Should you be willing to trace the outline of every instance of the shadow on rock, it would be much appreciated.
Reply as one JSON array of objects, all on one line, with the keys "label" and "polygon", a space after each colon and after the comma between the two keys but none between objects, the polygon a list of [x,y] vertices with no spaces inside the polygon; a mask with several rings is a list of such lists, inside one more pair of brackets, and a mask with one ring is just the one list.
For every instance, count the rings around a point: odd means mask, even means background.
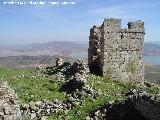
[{"label": "shadow on rock", "polygon": [[106,120],[149,120],[145,118],[138,112],[140,111],[138,111],[134,108],[133,103],[129,100],[127,100],[122,103],[116,104],[109,104],[109,103],[105,106],[98,109],[92,112],[91,112],[89,117],[94,119],[96,118]]},{"label": "shadow on rock", "polygon": [[65,82],[62,86],[60,90],[61,91],[69,93],[71,93],[77,89],[80,90],[85,86],[86,80],[83,76],[78,73],[70,80]]}]

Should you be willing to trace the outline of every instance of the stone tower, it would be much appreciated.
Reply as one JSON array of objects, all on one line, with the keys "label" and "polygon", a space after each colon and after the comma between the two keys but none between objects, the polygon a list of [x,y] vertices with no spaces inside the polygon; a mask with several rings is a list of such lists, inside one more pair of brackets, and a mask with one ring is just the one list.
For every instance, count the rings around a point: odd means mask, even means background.
[{"label": "stone tower", "polygon": [[114,19],[110,18],[108,19],[104,19],[103,25],[99,26],[93,26],[90,31],[89,41],[88,58],[88,64],[90,68],[90,71],[95,74],[104,76],[108,76],[115,80],[126,81],[138,82],[142,82],[144,79],[144,71],[142,58],[142,54],[144,38],[144,24],[145,23],[140,20],[139,20],[135,22],[129,22],[128,25],[128,29],[121,29],[121,20],[119,19]]}]

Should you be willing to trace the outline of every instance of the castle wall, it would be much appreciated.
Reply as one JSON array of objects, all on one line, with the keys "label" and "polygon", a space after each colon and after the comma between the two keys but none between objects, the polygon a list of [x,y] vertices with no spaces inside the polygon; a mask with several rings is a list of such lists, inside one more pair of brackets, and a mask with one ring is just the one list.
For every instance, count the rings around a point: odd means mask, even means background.
[{"label": "castle wall", "polygon": [[[90,36],[89,53],[88,51],[89,58],[88,60],[89,66],[94,64],[95,59],[93,58],[96,58],[97,64],[103,76],[109,76],[113,79],[125,81],[141,82],[144,78],[143,70],[142,53],[144,37],[144,24],[142,21],[130,22],[128,24],[128,29],[121,29],[121,20],[119,19],[105,19],[101,27],[94,27],[91,29]],[[96,51],[96,50],[100,51],[98,55],[95,57],[96,53],[92,51]],[[99,42],[98,46],[94,44],[96,40],[97,41]]]},{"label": "castle wall", "polygon": [[90,71],[93,73],[98,75],[98,74],[102,75],[100,68],[101,64],[100,63],[100,55],[101,51],[100,47],[101,43],[100,44],[101,36],[101,28],[98,26],[92,26],[94,27],[90,29],[89,43],[88,54],[88,64],[90,68]]},{"label": "castle wall", "polygon": [[119,67],[118,62],[120,58],[119,59],[120,54],[119,49],[120,51],[120,35],[121,27],[121,23],[119,19],[105,19],[102,26],[102,31],[103,35],[101,39],[102,42],[101,47],[101,51],[102,49],[100,60],[102,65],[101,68],[103,75],[104,76],[112,76],[112,78],[116,78],[117,75],[113,73],[120,71],[119,70]]}]

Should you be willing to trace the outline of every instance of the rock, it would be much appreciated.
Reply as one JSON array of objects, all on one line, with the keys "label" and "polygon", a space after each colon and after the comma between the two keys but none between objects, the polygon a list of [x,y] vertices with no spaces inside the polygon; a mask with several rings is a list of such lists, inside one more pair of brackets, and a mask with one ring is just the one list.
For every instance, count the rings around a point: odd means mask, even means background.
[{"label": "rock", "polygon": [[35,101],[35,106],[38,107],[42,104],[42,101],[37,101],[36,103]]},{"label": "rock", "polygon": [[67,110],[67,104],[63,104],[63,110]]},{"label": "rock", "polygon": [[107,109],[103,108],[102,110],[102,114],[103,112],[105,114],[107,111]]},{"label": "rock", "polygon": [[3,118],[4,116],[4,112],[0,112],[0,118]]},{"label": "rock", "polygon": [[54,108],[50,108],[50,112],[51,114],[54,113]]},{"label": "rock", "polygon": [[53,107],[55,108],[59,108],[59,105],[58,104],[54,104]]},{"label": "rock", "polygon": [[41,117],[41,120],[47,120],[47,118],[48,117],[45,116]]},{"label": "rock", "polygon": [[13,120],[13,116],[10,116],[6,115],[5,117],[4,115],[4,120]]},{"label": "rock", "polygon": [[34,119],[36,117],[36,113],[32,113],[31,115],[31,119]]},{"label": "rock", "polygon": [[93,120],[99,120],[99,119],[96,115],[95,117],[94,115]]},{"label": "rock", "polygon": [[95,120],[92,118],[90,118],[90,120]]},{"label": "rock", "polygon": [[62,65],[63,65],[63,59],[61,58],[57,58],[56,63],[57,68],[58,67]]},{"label": "rock", "polygon": [[77,100],[75,98],[71,97],[70,96],[68,100],[71,102],[75,102]]},{"label": "rock", "polygon": [[39,118],[41,118],[41,113],[39,111],[37,114],[36,112],[36,117]]},{"label": "rock", "polygon": [[40,107],[42,109],[44,109],[46,106],[44,102],[43,102]]},{"label": "rock", "polygon": [[59,104],[59,100],[57,99],[55,99],[54,102],[55,104]]},{"label": "rock", "polygon": [[109,104],[113,104],[115,102],[113,101],[109,101]]},{"label": "rock", "polygon": [[32,100],[29,104],[31,110],[35,110],[36,108],[35,104]]},{"label": "rock", "polygon": [[54,113],[57,113],[58,111],[58,109],[54,109]]},{"label": "rock", "polygon": [[5,106],[3,109],[5,115],[9,115],[11,111],[11,108],[9,106]]},{"label": "rock", "polygon": [[20,109],[21,107],[21,110],[26,110],[30,107],[29,106],[28,104],[25,104],[21,105]]},{"label": "rock", "polygon": [[97,118],[100,114],[100,110],[99,110],[94,113],[96,117],[97,115]]},{"label": "rock", "polygon": [[46,109],[46,111],[49,115],[50,113],[50,109]]},{"label": "rock", "polygon": [[16,118],[20,118],[22,114],[19,108],[18,110],[15,111],[18,111],[14,113],[16,113],[16,116],[15,114]]},{"label": "rock", "polygon": [[45,109],[41,109],[41,116],[45,116],[46,114],[46,113]]},{"label": "rock", "polygon": [[87,115],[86,120],[90,120],[90,117],[88,116]]},{"label": "rock", "polygon": [[70,103],[67,103],[67,109],[70,109],[72,106]]},{"label": "rock", "polygon": [[73,103],[74,106],[78,106],[80,103],[76,101],[74,102]]},{"label": "rock", "polygon": [[23,114],[21,115],[27,115],[28,114],[27,110],[23,110],[21,113]]},{"label": "rock", "polygon": [[53,103],[52,102],[48,102],[49,107],[50,106],[53,106]]}]

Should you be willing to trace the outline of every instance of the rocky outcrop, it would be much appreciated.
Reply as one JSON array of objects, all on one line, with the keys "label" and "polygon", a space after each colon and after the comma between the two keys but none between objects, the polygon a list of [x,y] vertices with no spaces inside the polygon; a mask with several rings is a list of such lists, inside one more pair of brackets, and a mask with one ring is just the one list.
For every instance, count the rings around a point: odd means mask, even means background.
[{"label": "rocky outcrop", "polygon": [[1,80],[0,81],[0,120],[19,120],[21,117],[21,115],[19,103],[17,96],[12,89],[10,89],[6,82],[5,82]]},{"label": "rocky outcrop", "polygon": [[63,85],[61,89],[63,90],[61,91],[65,91],[70,93],[76,90],[76,89],[81,90],[84,86],[85,88],[86,82],[87,84],[87,79],[86,79],[88,72],[89,74],[89,69],[86,63],[82,60],[77,60],[77,61],[73,63],[74,64],[69,67],[71,68],[66,69],[66,71],[64,73],[65,76],[67,76],[67,79]]},{"label": "rocky outcrop", "polygon": [[149,93],[144,90],[138,90],[134,89],[134,90],[121,95],[128,96],[128,99],[124,101],[113,101],[106,103],[107,104],[91,112],[87,118],[85,119],[90,120],[97,120],[101,119],[106,120],[160,120],[160,95],[159,93],[152,95],[154,94]]},{"label": "rocky outcrop", "polygon": [[118,103],[117,104],[115,100],[113,103],[113,101],[110,103],[106,103],[106,105],[102,107],[99,108],[99,109],[92,111],[88,117],[87,116],[86,120],[149,120],[147,119],[140,114],[139,111],[136,110],[133,105],[132,101],[128,100]]},{"label": "rocky outcrop", "polygon": [[63,65],[63,59],[61,58],[57,58],[56,61],[56,66],[58,67],[62,65]]},{"label": "rocky outcrop", "polygon": [[160,95],[159,93],[152,95],[154,94],[150,94],[144,91],[145,92],[139,93],[137,95],[137,93],[133,95],[131,100],[132,100],[134,107],[140,114],[149,120],[160,120]]}]

